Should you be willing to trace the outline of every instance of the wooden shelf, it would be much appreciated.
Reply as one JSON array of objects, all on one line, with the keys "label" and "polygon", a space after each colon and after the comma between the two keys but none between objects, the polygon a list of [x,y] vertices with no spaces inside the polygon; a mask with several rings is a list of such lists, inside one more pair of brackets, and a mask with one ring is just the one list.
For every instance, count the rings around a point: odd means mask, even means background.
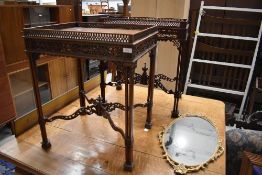
[{"label": "wooden shelf", "polygon": [[[12,86],[13,99],[14,98],[15,98],[21,95],[30,91],[33,91],[32,82],[20,80],[18,79],[12,79],[11,81],[10,79]],[[48,82],[39,81],[39,88],[45,85],[48,85]]]},{"label": "wooden shelf", "polygon": [[[12,96],[14,103],[17,115],[17,119],[23,116],[34,109],[35,109],[35,101],[33,87],[31,78],[31,74],[29,69],[24,69],[26,70],[19,71],[9,75],[10,82],[11,86]],[[51,100],[50,86],[49,84],[48,69],[47,64],[38,67],[39,84],[39,88],[40,90],[42,103],[46,103],[47,101]]]},{"label": "wooden shelf", "polygon": [[[25,28],[35,26],[39,25],[39,23],[27,23],[23,25],[25,26],[23,27],[27,27]],[[59,22],[57,21],[53,21],[49,22],[42,24],[40,25],[47,25],[56,24]]]},{"label": "wooden shelf", "polygon": [[[18,62],[11,64],[10,64],[6,66],[7,70],[8,75],[9,74],[12,74],[22,70],[29,69],[29,64],[28,60],[24,60],[19,62]],[[39,60],[37,62],[37,66],[44,65],[42,64],[47,64],[48,62],[59,58],[59,57],[50,56],[46,55],[41,55]]]},{"label": "wooden shelf", "polygon": [[[0,106],[4,109],[0,111],[0,123],[9,121],[10,117],[8,118],[7,114],[12,117],[16,116],[16,119],[23,118],[30,112],[35,109],[35,105],[34,96],[31,79],[30,68],[27,56],[25,52],[24,38],[22,36],[24,27],[31,27],[37,25],[47,25],[59,23],[73,22],[75,20],[74,13],[74,9],[72,5],[28,5],[15,4],[11,5],[0,5],[0,20],[2,25],[0,25],[0,34],[3,42],[0,45],[3,45],[4,50],[0,50],[0,58],[4,60],[6,64],[4,70],[1,66],[3,65],[0,60],[0,73],[8,73],[2,85],[3,79],[0,82],[3,91],[0,91],[2,96],[3,102],[0,99]],[[56,88],[55,85],[51,85],[49,74],[48,62],[53,61],[59,57],[41,55],[41,57],[37,62],[39,77],[39,85],[41,96],[41,100],[43,104],[51,100],[52,98],[51,86],[55,89],[59,89],[60,87]],[[74,74],[70,72],[69,76],[71,76],[70,81],[67,86],[71,88],[77,83],[77,78]],[[59,79],[63,79],[67,83],[66,77],[58,76],[53,83],[59,81]],[[57,65],[57,67],[53,67],[54,70],[61,67],[65,67],[66,66]],[[7,94],[10,93],[10,100],[7,100]],[[25,125],[21,125],[17,127],[25,127]],[[75,63],[71,67],[76,67]],[[1,56],[4,51],[5,55]],[[11,87],[6,84],[10,83]],[[70,64],[66,67],[70,67]]]}]

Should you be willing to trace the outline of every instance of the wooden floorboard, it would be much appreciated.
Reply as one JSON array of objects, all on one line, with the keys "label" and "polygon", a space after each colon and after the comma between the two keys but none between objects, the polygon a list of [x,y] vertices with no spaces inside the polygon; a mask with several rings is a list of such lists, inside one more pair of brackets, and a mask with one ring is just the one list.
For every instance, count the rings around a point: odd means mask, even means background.
[{"label": "wooden floorboard", "polygon": [[[73,174],[135,174],[144,175],[174,174],[172,169],[166,161],[162,157],[162,150],[159,145],[158,136],[159,132],[173,120],[170,117],[173,104],[173,99],[172,95],[168,95],[161,91],[155,90],[154,98],[153,117],[153,128],[148,132],[144,132],[144,127],[146,112],[146,108],[139,108],[135,109],[134,127],[134,159],[135,167],[132,173],[123,172],[124,154],[124,142],[121,136],[111,128],[107,120],[94,114],[90,116],[82,116],[70,121],[57,120],[47,124],[47,133],[52,145],[52,149],[48,152],[42,151],[40,142],[41,140],[40,133],[38,125],[17,138],[10,139],[5,143],[0,146],[0,154],[14,162],[16,161],[30,168],[38,171],[42,174],[56,174],[60,175]],[[196,113],[205,115],[211,118],[219,128],[219,132],[224,144],[225,126],[224,104],[218,101],[183,95],[179,105],[180,112],[183,114],[188,113]],[[219,174],[225,174],[225,155],[223,155],[218,160],[210,164],[207,169],[198,173],[199,175],[204,174],[212,175]],[[108,101],[124,103],[123,95],[124,91],[116,91],[114,87],[106,87],[106,97]],[[135,103],[146,103],[147,88],[135,87]],[[118,126],[124,128],[124,112],[120,110],[112,112],[113,119]],[[79,101],[77,100],[56,113],[65,115],[73,113],[79,106]],[[88,97],[96,97],[99,93],[99,89],[98,88],[88,93]]]}]

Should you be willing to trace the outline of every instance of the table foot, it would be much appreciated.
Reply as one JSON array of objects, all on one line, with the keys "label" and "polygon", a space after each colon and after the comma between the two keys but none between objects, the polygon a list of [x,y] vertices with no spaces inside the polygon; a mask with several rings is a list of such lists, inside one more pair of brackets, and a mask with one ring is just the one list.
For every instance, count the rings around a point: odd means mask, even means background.
[{"label": "table foot", "polygon": [[42,148],[45,150],[49,150],[51,148],[51,144],[49,140],[46,142],[42,142]]},{"label": "table foot", "polygon": [[151,129],[152,127],[152,122],[146,122],[145,125],[146,130],[147,129]]},{"label": "table foot", "polygon": [[121,84],[117,84],[116,86],[116,90],[122,90],[122,85]]},{"label": "table foot", "polygon": [[[84,116],[88,114],[83,110],[82,109],[79,113],[79,116]],[[84,108],[86,107],[82,107],[80,108]]]},{"label": "table foot", "polygon": [[176,111],[173,110],[171,113],[171,118],[178,118],[179,116],[179,111],[178,110]]},{"label": "table foot", "polygon": [[133,170],[134,166],[134,164],[132,163],[127,163],[127,161],[124,165],[124,171],[127,171],[131,172]]}]

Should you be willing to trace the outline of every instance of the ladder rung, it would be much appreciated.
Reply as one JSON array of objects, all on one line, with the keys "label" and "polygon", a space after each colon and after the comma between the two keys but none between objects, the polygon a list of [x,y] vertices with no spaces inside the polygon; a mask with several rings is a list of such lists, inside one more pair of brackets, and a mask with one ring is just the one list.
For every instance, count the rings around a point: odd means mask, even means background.
[{"label": "ladder rung", "polygon": [[228,7],[212,6],[203,6],[203,9],[219,10],[223,10],[234,11],[249,12],[251,12],[262,13],[262,10],[260,9],[244,8]]},{"label": "ladder rung", "polygon": [[231,90],[227,89],[213,87],[207,86],[202,85],[194,84],[189,83],[188,86],[189,87],[195,88],[208,90],[215,91],[219,92],[232,94],[239,95],[244,95],[244,92]]},{"label": "ladder rung", "polygon": [[206,60],[198,59],[193,59],[194,62],[198,62],[202,63],[213,64],[226,66],[235,67],[244,68],[251,69],[252,66],[250,65],[238,64],[234,63],[230,63],[215,61]]},{"label": "ladder rung", "polygon": [[254,41],[258,41],[258,38],[248,37],[237,36],[229,35],[214,34],[204,33],[199,33],[196,35],[201,36],[211,37],[220,38],[225,38],[230,39],[243,40]]}]

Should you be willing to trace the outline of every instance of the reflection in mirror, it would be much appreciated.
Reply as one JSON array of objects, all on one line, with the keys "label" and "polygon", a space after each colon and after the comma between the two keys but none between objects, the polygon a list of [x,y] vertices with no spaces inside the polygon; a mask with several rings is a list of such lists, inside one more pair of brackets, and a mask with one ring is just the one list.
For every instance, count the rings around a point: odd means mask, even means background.
[{"label": "reflection in mirror", "polygon": [[166,128],[164,132],[160,133],[160,141],[164,150],[166,154],[166,157],[174,168],[176,172],[183,174],[190,172],[199,170],[203,165],[208,163],[210,160],[219,156],[222,154],[224,149],[221,147],[221,143],[219,139],[218,133],[216,128],[207,118],[191,115],[192,116],[181,117],[174,121]]}]

